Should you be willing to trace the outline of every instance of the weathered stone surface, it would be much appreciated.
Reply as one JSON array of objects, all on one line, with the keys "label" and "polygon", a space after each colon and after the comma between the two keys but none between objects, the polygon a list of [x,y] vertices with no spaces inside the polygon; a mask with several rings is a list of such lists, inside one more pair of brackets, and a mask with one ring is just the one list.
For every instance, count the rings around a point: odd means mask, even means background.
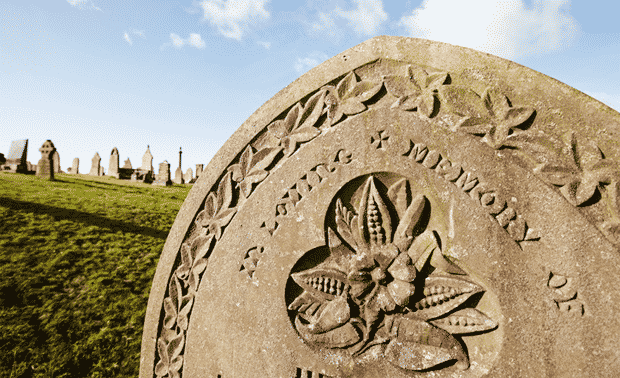
[{"label": "weathered stone surface", "polygon": [[58,151],[56,149],[52,155],[54,171],[56,173],[61,173],[60,162],[60,157]]},{"label": "weathered stone surface", "polygon": [[187,183],[192,183],[194,182],[193,171],[190,166],[187,170],[183,177],[186,184]]},{"label": "weathered stone surface", "polygon": [[101,175],[100,164],[101,159],[98,153],[98,151],[94,156],[91,161],[91,168],[89,174],[90,175],[95,176],[99,176]]},{"label": "weathered stone surface", "polygon": [[79,157],[78,159],[77,157],[73,159],[72,167],[71,172],[71,174],[79,174]]},{"label": "weathered stone surface", "polygon": [[116,178],[120,178],[119,173],[119,154],[118,150],[115,146],[111,152],[109,164],[108,175]]},{"label": "weathered stone surface", "polygon": [[184,182],[184,176],[181,168],[179,167],[175,170],[175,174],[173,182],[176,184],[183,184]]},{"label": "weathered stone surface", "polygon": [[258,109],[222,147],[192,189],[174,223],[161,256],[150,294],[143,335],[141,377],[449,377],[613,377],[620,368],[620,276],[620,114],[582,93],[534,71],[490,55],[445,44],[416,39],[377,37],[338,55],[308,72]]},{"label": "weathered stone surface", "polygon": [[147,146],[147,149],[142,159],[142,164],[140,168],[142,171],[147,172],[153,172],[153,167],[152,163],[153,157],[150,151],[150,146]]},{"label": "weathered stone surface", "polygon": [[54,180],[55,167],[54,166],[54,160],[53,156],[56,149],[51,140],[47,140],[42,146],[39,150],[41,153],[41,158],[37,165],[36,172],[36,176],[41,178],[50,180]]},{"label": "weathered stone surface", "polygon": [[27,173],[27,168],[26,163],[27,159],[28,139],[22,140],[12,141],[6,160],[5,165],[9,166],[10,170],[19,173]]},{"label": "weathered stone surface", "polygon": [[170,169],[170,164],[166,161],[165,161],[159,164],[159,171],[155,179],[152,184],[155,185],[165,186],[169,186],[172,185]]}]

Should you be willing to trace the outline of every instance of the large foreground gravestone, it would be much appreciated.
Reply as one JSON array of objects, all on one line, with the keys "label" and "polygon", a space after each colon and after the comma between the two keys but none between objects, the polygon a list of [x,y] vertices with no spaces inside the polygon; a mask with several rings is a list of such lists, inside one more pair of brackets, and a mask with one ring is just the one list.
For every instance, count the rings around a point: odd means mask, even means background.
[{"label": "large foreground gravestone", "polygon": [[344,52],[308,72],[259,108],[217,153],[190,192],[169,234],[152,286],[143,335],[141,377],[596,377],[614,377],[620,368],[620,148],[620,114],[568,86],[512,62],[468,49],[417,39],[378,37]]}]

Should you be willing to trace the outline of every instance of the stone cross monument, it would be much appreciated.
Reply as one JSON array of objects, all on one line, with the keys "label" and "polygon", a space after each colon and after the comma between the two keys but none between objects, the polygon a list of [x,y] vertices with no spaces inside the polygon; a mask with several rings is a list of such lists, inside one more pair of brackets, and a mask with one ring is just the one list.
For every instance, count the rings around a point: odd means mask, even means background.
[{"label": "stone cross monument", "polygon": [[187,198],[170,231],[155,274],[145,318],[140,377],[361,377],[616,377],[620,368],[620,173],[620,114],[586,95],[540,73],[492,55],[432,41],[384,36],[373,38],[330,59],[293,82],[256,111],[221,148]]},{"label": "stone cross monument", "polygon": [[54,180],[54,162],[53,155],[56,150],[54,145],[51,140],[47,140],[42,146],[39,150],[41,153],[41,158],[37,164],[36,175],[38,177],[50,180]]},{"label": "stone cross monument", "polygon": [[181,165],[181,158],[182,152],[180,147],[179,154],[179,165],[177,169],[175,170],[175,174],[173,182],[176,184],[182,184],[184,183],[184,179],[182,170]]}]

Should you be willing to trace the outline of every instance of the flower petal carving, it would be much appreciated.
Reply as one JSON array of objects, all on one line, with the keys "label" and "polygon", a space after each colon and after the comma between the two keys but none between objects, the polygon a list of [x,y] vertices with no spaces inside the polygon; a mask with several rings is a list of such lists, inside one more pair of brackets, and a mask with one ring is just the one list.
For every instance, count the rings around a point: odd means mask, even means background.
[{"label": "flower petal carving", "polygon": [[358,212],[358,221],[359,233],[368,248],[373,245],[382,245],[391,243],[392,237],[391,217],[386,205],[378,191],[375,185],[374,177],[370,176],[366,182],[362,195]]},{"label": "flower petal carving", "polygon": [[403,110],[412,110],[417,109],[419,113],[423,114],[429,118],[433,116],[438,108],[439,102],[437,95],[439,88],[445,84],[449,76],[446,72],[429,73],[423,69],[408,65],[403,75],[387,75],[383,77],[386,88],[390,94],[397,97],[397,101],[391,107]]}]

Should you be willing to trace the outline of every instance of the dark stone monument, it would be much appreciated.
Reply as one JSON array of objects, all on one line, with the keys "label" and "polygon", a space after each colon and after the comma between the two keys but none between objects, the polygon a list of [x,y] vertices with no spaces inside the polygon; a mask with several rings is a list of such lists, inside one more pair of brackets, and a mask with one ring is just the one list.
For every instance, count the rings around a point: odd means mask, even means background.
[{"label": "dark stone monument", "polygon": [[175,174],[173,182],[176,184],[182,184],[184,183],[184,179],[182,170],[181,165],[181,158],[182,152],[180,147],[179,154],[179,165],[175,172]]},{"label": "dark stone monument", "polygon": [[119,154],[118,150],[115,146],[111,152],[109,164],[108,175],[116,178],[120,178],[119,173]]},{"label": "dark stone monument", "polygon": [[5,165],[9,166],[9,170],[16,173],[25,173],[28,171],[26,163],[27,159],[28,139],[22,140],[12,141],[6,160]]},{"label": "dark stone monument", "polygon": [[159,164],[159,172],[156,177],[152,184],[155,185],[164,186],[168,186],[172,185],[170,170],[170,164],[166,161],[165,161]]},{"label": "dark stone monument", "polygon": [[55,150],[52,155],[54,171],[54,173],[61,173],[60,163],[60,159],[59,155],[58,150]]},{"label": "dark stone monument", "polygon": [[101,159],[98,153],[99,152],[97,152],[92,159],[91,168],[89,175],[96,176],[100,176],[101,174],[100,163]]},{"label": "dark stone monument", "polygon": [[186,199],[169,234],[152,285],[143,334],[140,377],[366,377],[616,377],[620,368],[620,289],[620,114],[586,95],[544,75],[497,57],[469,49],[418,39],[378,36],[336,56],[294,81],[256,111],[222,147]]},{"label": "dark stone monument", "polygon": [[56,150],[51,140],[47,140],[42,146],[39,150],[41,153],[41,158],[37,165],[36,172],[36,176],[41,178],[50,180],[54,180],[54,160],[53,155]]},{"label": "dark stone monument", "polygon": [[78,159],[77,157],[73,159],[72,168],[70,173],[73,174],[79,174],[79,157]]}]

